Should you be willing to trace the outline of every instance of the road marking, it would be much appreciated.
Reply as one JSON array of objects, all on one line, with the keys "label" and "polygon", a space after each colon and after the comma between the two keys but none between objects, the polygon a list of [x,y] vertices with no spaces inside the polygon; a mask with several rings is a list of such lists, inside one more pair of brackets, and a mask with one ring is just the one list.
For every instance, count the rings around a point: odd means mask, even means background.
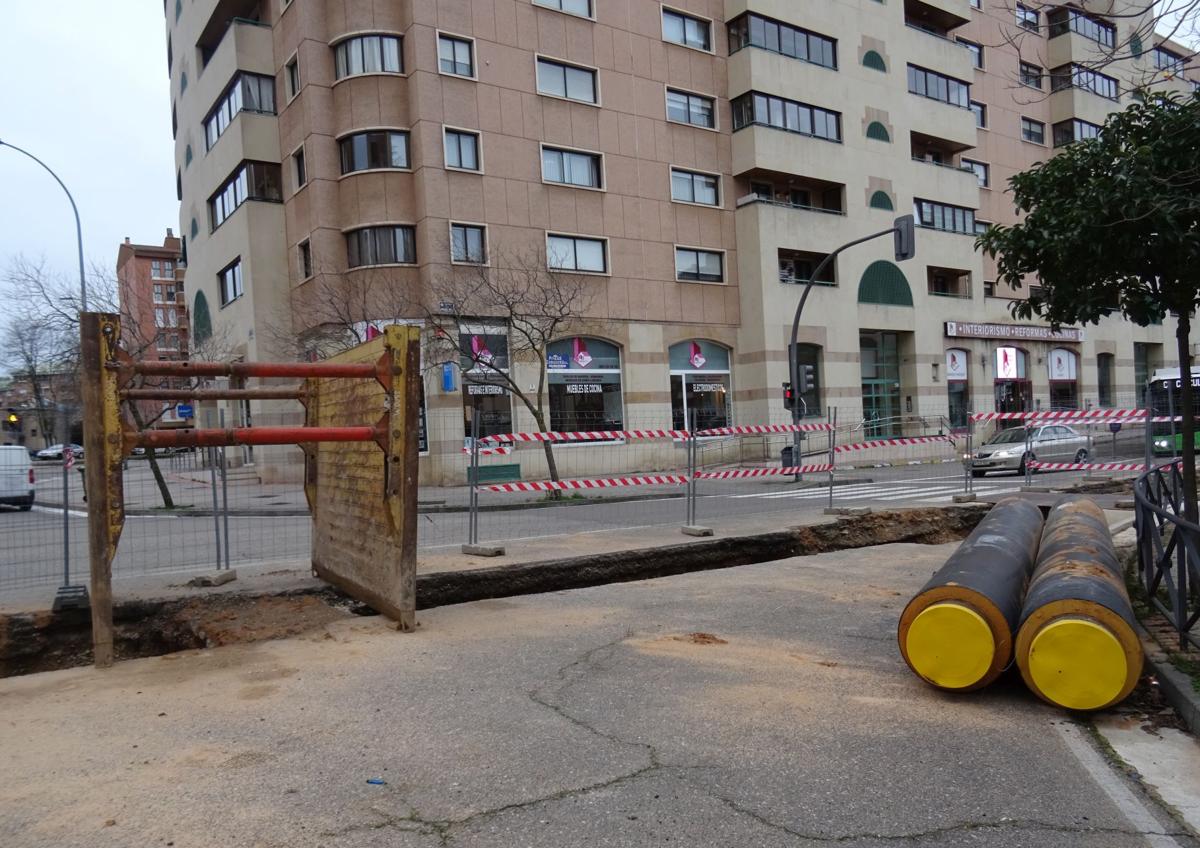
[{"label": "road marking", "polygon": [[916,493],[909,493],[878,497],[876,500],[885,501],[889,501],[907,499],[926,494],[933,495],[942,492],[956,492],[962,488],[958,485],[944,486],[924,489]]},{"label": "road marking", "polygon": [[1181,848],[1180,843],[1162,831],[1160,823],[1147,806],[1131,792],[1114,770],[1100,755],[1077,726],[1067,721],[1051,721],[1053,725],[1081,766],[1103,791],[1132,826],[1143,835],[1152,848]]}]

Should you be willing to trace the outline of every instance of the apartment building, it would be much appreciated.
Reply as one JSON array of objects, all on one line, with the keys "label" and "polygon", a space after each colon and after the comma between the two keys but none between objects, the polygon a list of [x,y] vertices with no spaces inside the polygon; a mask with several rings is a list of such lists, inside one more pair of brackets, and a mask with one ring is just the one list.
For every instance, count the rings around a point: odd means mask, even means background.
[{"label": "apartment building", "polygon": [[[543,364],[509,356],[509,329],[487,316],[458,328],[464,339],[531,386],[545,372],[554,430],[783,421],[781,384],[787,379],[786,342],[802,281],[835,246],[878,230],[909,210],[918,216],[917,257],[899,266],[886,239],[845,252],[831,265],[810,297],[801,329],[801,360],[814,366],[817,384],[803,398],[807,415],[824,417],[831,406],[875,435],[900,434],[919,416],[962,424],[969,409],[1079,407],[1129,400],[1149,369],[1171,360],[1172,326],[1138,328],[1119,321],[1058,331],[1014,321],[992,266],[972,246],[979,228],[1014,217],[1003,190],[1008,177],[1094,129],[1138,94],[1135,84],[1187,87],[1173,61],[1187,52],[1149,42],[1097,73],[1084,65],[1137,31],[1137,16],[1100,17],[1077,7],[1021,6],[1002,0],[838,0],[802,8],[777,0],[453,0],[166,0],[181,219],[188,246],[190,295],[237,358],[265,359],[297,356],[331,292],[379,288],[418,297],[436,282],[502,256],[537,256],[549,272],[584,279],[591,295],[584,330],[553,345]],[[477,401],[483,409],[480,435],[530,429],[533,417],[467,362],[467,369],[432,369],[425,382],[426,481],[453,478],[439,458],[457,453]],[[267,405],[237,415],[274,414]]]},{"label": "apartment building", "polygon": [[[184,282],[185,271],[182,253],[182,240],[168,227],[162,245],[133,244],[127,236],[118,249],[116,266],[119,302],[123,324],[123,344],[131,354],[150,361],[186,360],[189,356],[192,328]],[[190,426],[190,419],[178,415],[176,405],[142,401],[138,407],[147,426],[158,428],[177,428]]]}]

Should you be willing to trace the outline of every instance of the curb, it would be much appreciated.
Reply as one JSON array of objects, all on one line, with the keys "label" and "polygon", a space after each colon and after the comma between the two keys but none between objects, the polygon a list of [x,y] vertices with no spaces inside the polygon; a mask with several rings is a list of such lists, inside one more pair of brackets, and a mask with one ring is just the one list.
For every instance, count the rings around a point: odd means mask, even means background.
[{"label": "curb", "polygon": [[1141,640],[1146,663],[1155,676],[1169,704],[1174,708],[1193,735],[1200,735],[1200,695],[1195,691],[1191,679],[1173,666],[1164,650],[1138,621],[1136,629]]}]

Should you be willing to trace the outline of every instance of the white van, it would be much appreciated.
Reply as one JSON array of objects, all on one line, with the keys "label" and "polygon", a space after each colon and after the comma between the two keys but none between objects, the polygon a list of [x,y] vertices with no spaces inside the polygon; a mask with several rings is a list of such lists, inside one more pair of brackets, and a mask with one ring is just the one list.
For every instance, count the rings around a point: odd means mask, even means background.
[{"label": "white van", "polygon": [[33,506],[35,495],[35,477],[29,454],[26,448],[18,445],[0,445],[0,504],[16,506],[23,511],[29,511]]}]

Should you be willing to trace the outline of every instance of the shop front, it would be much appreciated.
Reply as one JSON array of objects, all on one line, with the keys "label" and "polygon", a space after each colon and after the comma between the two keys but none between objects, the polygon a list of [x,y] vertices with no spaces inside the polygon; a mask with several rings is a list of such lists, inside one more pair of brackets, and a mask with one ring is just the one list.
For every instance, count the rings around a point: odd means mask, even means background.
[{"label": "shop front", "polygon": [[1011,413],[1032,411],[1033,407],[1032,385],[1028,378],[1027,363],[1028,357],[1025,350],[1012,346],[1001,346],[996,348],[994,355],[994,409],[998,412]]},{"label": "shop front", "polygon": [[1075,410],[1079,408],[1078,365],[1078,357],[1074,352],[1063,348],[1056,348],[1051,350],[1047,358],[1050,406],[1051,410]]},{"label": "shop front", "polygon": [[707,340],[692,339],[678,343],[669,347],[670,388],[672,411],[672,428],[687,429],[692,426],[701,429],[730,426],[731,420],[730,350]]},{"label": "shop front", "polygon": [[547,349],[547,371],[551,429],[557,431],[624,430],[624,423],[620,350],[615,344],[597,338],[576,337],[552,342]]},{"label": "shop front", "polygon": [[959,348],[950,348],[945,353],[945,368],[948,402],[948,418],[951,428],[967,428],[970,409],[969,376],[969,354],[967,350]]},{"label": "shop front", "polygon": [[[513,433],[512,398],[506,386],[506,378],[509,368],[509,351],[507,335],[503,327],[478,326],[462,328],[459,345],[462,380],[464,435],[468,439]],[[473,424],[474,412],[478,408],[480,425],[478,434],[474,432]]]}]

